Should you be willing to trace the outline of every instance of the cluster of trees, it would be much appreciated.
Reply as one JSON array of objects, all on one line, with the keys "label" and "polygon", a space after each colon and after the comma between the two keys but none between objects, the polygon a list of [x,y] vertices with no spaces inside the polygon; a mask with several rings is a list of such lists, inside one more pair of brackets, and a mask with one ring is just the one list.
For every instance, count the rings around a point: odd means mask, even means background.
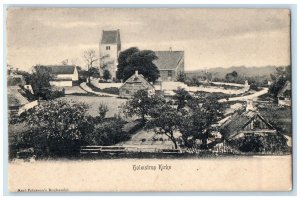
[{"label": "cluster of trees", "polygon": [[[79,152],[81,145],[112,145],[124,140],[129,139],[128,133],[124,132],[123,129],[125,122],[124,120],[117,116],[110,118],[105,118],[108,108],[104,105],[100,105],[98,115],[99,116],[93,117],[87,114],[87,110],[88,106],[85,104],[67,101],[65,100],[53,100],[41,105],[27,111],[20,117],[22,122],[29,129],[17,135],[10,143],[12,149],[15,150],[14,154],[21,148],[33,148],[36,155],[41,158],[47,157],[66,156],[76,156]],[[15,155],[11,155],[13,158]]]},{"label": "cluster of trees", "polygon": [[155,82],[159,77],[159,71],[157,67],[153,62],[157,57],[153,51],[149,50],[142,50],[142,51],[135,47],[133,47],[128,49],[121,52],[120,52],[118,60],[118,64],[117,68],[118,68],[116,76],[117,76],[117,79],[125,81],[131,76],[135,73],[136,70],[145,77],[148,81],[153,82]]},{"label": "cluster of trees", "polygon": [[291,66],[288,66],[284,67],[280,67],[276,68],[276,73],[270,75],[272,80],[272,83],[269,88],[269,92],[274,99],[277,99],[278,92],[279,92],[286,82],[291,80]]},{"label": "cluster of trees", "polygon": [[[188,149],[207,148],[207,140],[211,135],[212,132],[211,125],[217,122],[222,116],[222,108],[215,97],[199,93],[193,96],[183,89],[178,89],[174,98],[176,104],[174,105],[169,101],[162,97],[157,95],[149,96],[147,92],[142,90],[136,92],[132,99],[127,102],[124,108],[125,113],[130,116],[136,115],[141,117],[146,126],[146,128],[154,130],[158,134],[165,134],[173,143],[175,148],[177,149],[179,144]],[[175,138],[175,132],[178,131],[181,133],[181,138]],[[201,146],[197,145],[197,141],[202,141]]]}]

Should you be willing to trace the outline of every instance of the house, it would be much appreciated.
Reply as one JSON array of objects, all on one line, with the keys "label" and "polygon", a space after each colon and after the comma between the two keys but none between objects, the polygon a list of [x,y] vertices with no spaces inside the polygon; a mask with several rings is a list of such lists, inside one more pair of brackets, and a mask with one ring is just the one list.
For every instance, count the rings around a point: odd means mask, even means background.
[{"label": "house", "polygon": [[54,79],[50,81],[50,85],[60,87],[73,86],[78,84],[79,77],[77,67],[73,65],[54,65],[50,66],[47,66],[53,78]]},{"label": "house", "polygon": [[21,88],[18,86],[9,86],[7,89],[8,103],[8,107],[9,111],[13,113],[20,114],[25,111],[29,109],[34,107],[34,106],[38,105],[38,101],[37,100],[33,101],[30,102],[28,99],[21,94]]},{"label": "house", "polygon": [[231,117],[228,117],[226,121],[220,126],[220,131],[222,134],[225,140],[231,140],[240,138],[249,135],[259,135],[264,136],[270,134],[277,134],[277,133],[276,129],[261,116],[257,111],[251,110],[246,110],[246,111],[234,113]]},{"label": "house", "polygon": [[287,106],[291,106],[291,83],[290,81],[286,81],[286,83],[284,85],[279,91],[277,95],[278,101],[278,105]]},{"label": "house", "polygon": [[158,68],[160,72],[160,77],[162,81],[176,81],[180,73],[184,73],[184,51],[175,51],[169,50],[171,51],[155,51],[155,55],[159,58],[153,61],[153,62]]},{"label": "house", "polygon": [[133,75],[125,81],[123,85],[119,88],[119,93],[120,97],[126,98],[130,98],[139,90],[147,90],[150,95],[155,93],[155,89],[153,85],[148,82],[144,77],[143,75],[137,73],[139,72],[137,70],[134,75]]},{"label": "house", "polygon": [[116,74],[118,62],[118,57],[121,50],[121,45],[120,30],[118,29],[116,30],[103,30],[102,33],[101,39],[99,44],[100,64],[100,73],[103,74],[103,70],[108,70],[110,73],[113,80],[117,79],[116,78]]}]

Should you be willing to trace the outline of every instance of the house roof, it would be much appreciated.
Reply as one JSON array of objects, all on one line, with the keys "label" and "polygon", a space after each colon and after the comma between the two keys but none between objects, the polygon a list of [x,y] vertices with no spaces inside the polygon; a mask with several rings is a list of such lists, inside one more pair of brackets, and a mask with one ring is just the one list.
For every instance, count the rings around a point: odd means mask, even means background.
[{"label": "house roof", "polygon": [[53,74],[73,74],[75,69],[75,66],[73,65],[50,65],[52,66],[46,66],[51,70],[49,71]]},{"label": "house roof", "polygon": [[120,33],[119,29],[117,30],[103,30],[102,34],[101,43],[102,44],[115,44],[120,43]]},{"label": "house roof", "polygon": [[184,51],[155,51],[155,53],[158,58],[152,62],[160,69],[158,70],[174,70],[177,68],[178,64],[184,57]]},{"label": "house roof", "polygon": [[246,111],[242,113],[237,112],[231,116],[228,120],[223,123],[220,128],[221,131],[225,131],[226,133],[225,137],[228,138],[232,137],[237,132],[243,129],[248,123],[249,122],[257,116],[258,117],[271,129],[274,129],[274,127],[265,120],[258,112],[249,110],[251,111]]},{"label": "house roof", "polygon": [[280,97],[285,96],[285,92],[287,91],[291,91],[291,82],[290,81],[286,81],[284,85],[279,91],[277,95],[277,97]]},{"label": "house roof", "polygon": [[147,81],[142,74],[134,74],[129,78],[128,78],[120,88],[120,89],[125,85],[131,83],[140,83],[145,86],[148,87],[150,87],[154,89],[154,86]]},{"label": "house roof", "polygon": [[9,86],[7,91],[8,99],[8,103],[9,107],[14,106],[21,106],[26,104],[30,102],[19,92],[20,88],[21,87],[15,86],[11,86],[10,87]]}]

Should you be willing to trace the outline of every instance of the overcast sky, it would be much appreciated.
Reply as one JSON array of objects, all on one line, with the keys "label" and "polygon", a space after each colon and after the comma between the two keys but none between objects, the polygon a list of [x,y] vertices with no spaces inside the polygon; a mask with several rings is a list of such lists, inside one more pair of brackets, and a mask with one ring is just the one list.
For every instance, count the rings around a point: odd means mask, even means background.
[{"label": "overcast sky", "polygon": [[290,64],[290,14],[288,10],[272,9],[96,9],[92,8],[60,9],[56,8],[48,9],[26,9],[9,9],[7,16],[7,61],[11,66],[27,69],[36,64],[60,64],[62,60],[67,59],[72,63],[83,66],[82,52],[87,49],[92,48],[98,51],[98,45],[102,30],[120,29],[121,34],[122,50],[134,46],[141,49],[160,50],[169,50],[169,46],[174,50],[185,50],[185,66],[186,70],[204,69],[213,67],[248,66],[284,65]]}]

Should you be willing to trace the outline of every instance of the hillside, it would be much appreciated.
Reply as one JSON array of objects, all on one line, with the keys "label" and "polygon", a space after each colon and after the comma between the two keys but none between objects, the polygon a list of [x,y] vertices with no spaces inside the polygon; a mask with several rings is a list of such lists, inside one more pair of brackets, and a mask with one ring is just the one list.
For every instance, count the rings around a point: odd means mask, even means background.
[{"label": "hillside", "polygon": [[[243,75],[247,77],[262,76],[270,77],[270,74],[274,74],[276,71],[276,66],[255,67],[236,66],[232,66],[234,67],[226,68],[220,67],[207,69],[207,73],[208,72],[212,73],[215,77],[222,78],[224,78],[227,73],[231,73],[232,71],[236,71],[239,75]],[[187,76],[191,77],[196,76],[200,76],[204,74],[205,72],[205,70],[203,69],[201,70],[190,71],[186,71]]]}]

